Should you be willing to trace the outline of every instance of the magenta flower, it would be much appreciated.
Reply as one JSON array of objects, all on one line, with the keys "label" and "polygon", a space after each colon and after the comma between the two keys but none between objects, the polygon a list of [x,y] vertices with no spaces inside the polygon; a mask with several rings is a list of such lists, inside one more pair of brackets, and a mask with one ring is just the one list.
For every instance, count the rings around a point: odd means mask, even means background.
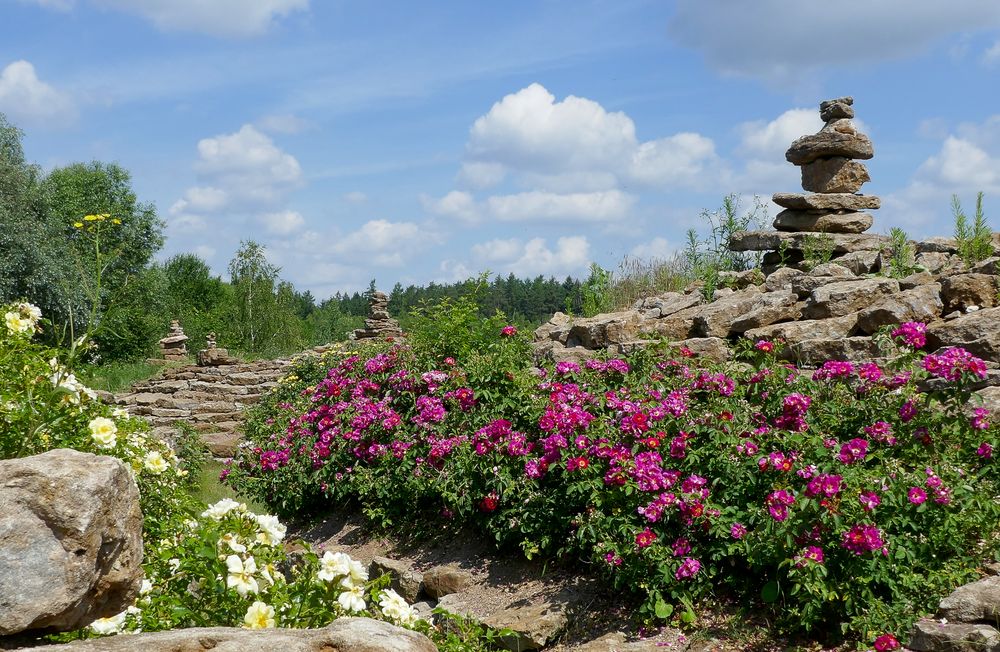
[{"label": "magenta flower", "polygon": [[908,498],[909,502],[915,505],[920,505],[926,501],[927,497],[925,490],[919,487],[911,487],[908,492]]},{"label": "magenta flower", "polygon": [[774,345],[772,342],[765,340],[759,340],[754,345],[757,350],[762,352],[769,353],[774,350]]},{"label": "magenta flower", "polygon": [[899,415],[902,422],[906,423],[913,419],[916,415],[918,410],[915,401],[911,399],[905,402],[899,409]]},{"label": "magenta flower", "polygon": [[746,526],[742,524],[737,522],[732,525],[730,529],[730,533],[732,538],[738,540],[743,538],[747,534],[747,530]]},{"label": "magenta flower", "polygon": [[813,478],[806,487],[805,494],[809,497],[814,497],[823,496],[829,498],[835,497],[842,489],[842,476],[831,474],[823,474]]},{"label": "magenta flower", "polygon": [[867,440],[860,438],[855,438],[841,446],[840,452],[838,458],[843,464],[851,464],[863,460],[867,455],[869,443]]},{"label": "magenta flower", "polygon": [[976,357],[961,347],[953,347],[946,350],[941,355],[929,354],[922,360],[922,367],[931,375],[953,382],[958,381],[964,373],[968,373],[979,378],[986,378],[986,367],[984,361]]},{"label": "magenta flower", "polygon": [[874,526],[869,524],[857,524],[848,531],[843,534],[842,541],[842,547],[856,555],[861,555],[870,552],[881,550],[886,553],[886,544],[882,538],[882,534],[880,530]]},{"label": "magenta flower", "polygon": [[976,452],[979,456],[985,459],[989,459],[992,457],[993,449],[992,445],[987,442],[983,442],[978,448]]},{"label": "magenta flower", "polygon": [[501,330],[501,335],[505,337],[511,337],[517,334],[517,328],[512,325],[505,325]]},{"label": "magenta flower", "polygon": [[824,553],[821,547],[811,545],[802,550],[794,559],[795,565],[800,568],[806,566],[808,563],[823,564],[824,560]]},{"label": "magenta flower", "polygon": [[786,520],[789,512],[788,507],[794,504],[795,500],[794,495],[785,490],[778,490],[770,494],[767,499],[768,511],[773,519],[780,522]]},{"label": "magenta flower", "polygon": [[691,551],[691,546],[689,541],[685,537],[680,537],[670,546],[675,557],[683,556]]},{"label": "magenta flower", "polygon": [[871,511],[879,505],[880,505],[881,501],[880,497],[875,492],[869,491],[864,491],[859,496],[859,501],[866,512]]},{"label": "magenta flower", "polygon": [[831,360],[824,363],[812,376],[813,380],[823,380],[846,379],[851,377],[854,372],[854,365],[848,361],[841,361]]},{"label": "magenta flower", "polygon": [[975,408],[973,415],[970,421],[971,427],[976,430],[988,430],[990,426],[988,419],[990,414],[989,410],[985,408]]},{"label": "magenta flower", "polygon": [[686,557],[681,563],[674,575],[677,580],[692,578],[701,570],[701,563],[697,559]]},{"label": "magenta flower", "polygon": [[926,325],[921,322],[905,322],[892,331],[891,336],[897,338],[901,338],[906,345],[914,349],[919,349],[924,347],[926,343]]},{"label": "magenta flower", "polygon": [[635,535],[635,544],[638,549],[643,549],[649,547],[659,537],[647,527],[647,528]]},{"label": "magenta flower", "polygon": [[874,649],[878,652],[890,652],[899,649],[901,646],[898,640],[891,634],[886,633],[876,638],[874,642]]}]

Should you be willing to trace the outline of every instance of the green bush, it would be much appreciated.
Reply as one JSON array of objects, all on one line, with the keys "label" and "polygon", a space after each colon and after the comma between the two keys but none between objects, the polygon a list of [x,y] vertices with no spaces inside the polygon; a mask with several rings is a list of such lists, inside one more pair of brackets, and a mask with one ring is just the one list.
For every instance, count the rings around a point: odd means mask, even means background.
[{"label": "green bush", "polygon": [[987,223],[983,208],[984,193],[979,192],[977,196],[975,216],[971,226],[956,194],[952,196],[952,209],[955,225],[955,238],[958,248],[958,253],[967,267],[970,267],[976,263],[993,255],[993,246],[992,231]]}]

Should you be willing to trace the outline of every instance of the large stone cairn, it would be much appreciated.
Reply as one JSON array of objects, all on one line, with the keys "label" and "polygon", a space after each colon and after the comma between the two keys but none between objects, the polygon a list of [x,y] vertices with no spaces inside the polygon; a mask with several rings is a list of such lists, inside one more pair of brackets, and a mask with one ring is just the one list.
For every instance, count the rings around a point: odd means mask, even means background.
[{"label": "large stone cairn", "polygon": [[388,311],[388,297],[384,292],[376,291],[371,295],[369,316],[365,321],[365,328],[354,330],[349,339],[356,340],[390,337],[401,337],[403,333],[397,321],[392,318]]},{"label": "large stone cairn", "polygon": [[185,334],[178,320],[172,320],[170,324],[170,333],[159,341],[160,352],[164,360],[171,361],[178,361],[182,362],[186,360],[187,354],[185,342],[189,339]]},{"label": "large stone cairn", "polygon": [[221,366],[225,365],[238,364],[239,360],[229,356],[227,349],[217,347],[215,332],[206,335],[206,348],[197,352],[197,362],[198,366]]},{"label": "large stone cairn", "polygon": [[856,194],[864,183],[870,180],[867,168],[860,160],[872,159],[874,153],[871,140],[857,129],[851,119],[855,114],[851,96],[823,101],[820,105],[820,116],[826,124],[818,133],[801,137],[792,143],[786,154],[786,160],[801,168],[802,188],[810,194],[776,193],[772,200],[784,209],[776,216],[773,225],[777,232],[749,232],[737,235],[730,247],[738,251],[769,251],[764,260],[765,272],[772,271],[782,263],[797,263],[803,259],[810,237],[833,248],[833,256],[862,251],[879,249],[883,237],[861,235],[873,226],[873,216],[863,211],[880,208],[880,199],[876,196]]}]

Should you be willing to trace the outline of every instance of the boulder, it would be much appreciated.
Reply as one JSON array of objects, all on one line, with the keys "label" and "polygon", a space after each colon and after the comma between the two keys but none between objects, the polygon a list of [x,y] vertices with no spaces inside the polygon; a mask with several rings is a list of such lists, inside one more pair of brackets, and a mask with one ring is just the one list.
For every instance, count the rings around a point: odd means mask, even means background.
[{"label": "boulder", "polygon": [[803,271],[787,267],[782,267],[769,274],[765,281],[765,288],[767,292],[772,292],[791,289],[793,281],[797,278],[806,274]]},{"label": "boulder", "polygon": [[120,613],[135,600],[143,577],[142,519],[138,489],[127,466],[118,459],[59,448],[33,457],[0,461],[0,636],[31,630],[69,631],[81,628],[96,619]]},{"label": "boulder", "polygon": [[796,193],[776,193],[771,197],[774,203],[784,208],[799,211],[860,211],[872,209],[879,209],[881,205],[879,197],[872,195],[864,195],[849,193],[804,194]]},{"label": "boulder", "polygon": [[704,300],[701,294],[696,292],[688,294],[676,292],[669,292],[642,300],[637,308],[646,318],[659,318],[666,317],[687,309],[701,304]]},{"label": "boulder", "polygon": [[271,629],[253,630],[223,627],[182,629],[160,632],[113,636],[39,648],[45,652],[132,652],[137,649],[146,652],[201,652],[209,650],[216,652],[436,652],[437,648],[432,641],[422,634],[381,621],[366,618],[342,617],[322,629]]},{"label": "boulder", "polygon": [[[553,337],[553,333],[560,332],[565,337],[566,331],[563,327],[567,325],[572,320],[569,316],[561,312],[556,312],[549,321],[543,324],[536,329],[533,334],[533,338],[535,342],[551,339],[559,339],[558,336]],[[566,342],[563,338],[562,342]]]},{"label": "boulder", "polygon": [[200,433],[199,438],[213,457],[220,458],[229,458],[234,456],[237,448],[242,439],[241,433],[232,430],[219,430]]},{"label": "boulder", "polygon": [[932,323],[927,328],[928,351],[942,347],[959,346],[984,359],[1000,360],[1000,328],[996,328],[1000,320],[1000,308],[990,308],[970,313],[948,321]]},{"label": "boulder", "polygon": [[873,158],[874,152],[871,140],[865,134],[845,132],[834,129],[824,129],[817,133],[801,137],[794,141],[786,152],[785,156],[787,161],[795,165],[802,166],[822,158],[835,157],[866,160]]},{"label": "boulder", "polygon": [[404,562],[380,556],[375,556],[370,564],[369,569],[369,577],[377,578],[385,574],[389,575],[391,579],[390,586],[409,603],[413,603],[417,601],[423,585],[423,575]]},{"label": "boulder", "polygon": [[[767,231],[736,232],[730,239],[729,249],[733,251],[776,251],[784,247],[790,250],[802,251],[810,241],[816,238],[818,234]],[[845,254],[862,251],[876,252],[889,242],[887,237],[873,234],[822,234],[824,238],[830,241],[834,254]]]},{"label": "boulder", "polygon": [[997,295],[998,289],[995,276],[989,274],[975,273],[959,274],[945,278],[941,284],[941,296],[944,302],[945,310],[950,311],[955,310],[966,311],[970,306],[985,307],[994,307],[997,303]]},{"label": "boulder", "polygon": [[944,269],[953,265],[955,261],[952,255],[944,252],[925,252],[917,254],[915,259],[915,263],[932,273],[936,273]]},{"label": "boulder", "polygon": [[750,308],[746,313],[732,321],[729,330],[729,334],[741,334],[748,330],[780,322],[798,319],[801,310],[797,303],[796,293],[789,291],[763,293],[756,298]]},{"label": "boulder", "polygon": [[916,243],[915,248],[917,254],[928,253],[937,253],[956,254],[958,251],[958,245],[956,239],[937,236],[939,237],[931,237]]},{"label": "boulder", "polygon": [[967,622],[975,622],[979,621],[996,622],[1000,621],[1000,576],[994,575],[962,586],[958,588],[940,602],[937,615],[950,621]]},{"label": "boulder", "polygon": [[645,321],[640,328],[640,333],[646,333],[655,337],[660,337],[672,341],[687,339],[694,334],[694,319],[702,311],[701,305],[689,308],[659,319]]},{"label": "boulder", "polygon": [[860,276],[866,274],[877,272],[880,268],[880,255],[878,251],[874,250],[866,250],[848,253],[844,255],[836,257],[833,262],[846,267],[856,275]]},{"label": "boulder", "polygon": [[569,625],[568,604],[554,600],[522,605],[515,604],[491,615],[483,620],[483,624],[496,630],[509,629],[514,634],[499,638],[502,648],[515,652],[540,649],[554,640]]},{"label": "boulder", "polygon": [[842,281],[824,285],[813,290],[802,315],[807,319],[821,319],[846,315],[869,306],[885,296],[899,292],[899,285],[896,280],[884,278],[865,279]]},{"label": "boulder", "polygon": [[799,365],[810,366],[818,366],[829,360],[867,361],[879,355],[879,350],[875,341],[868,337],[847,337],[834,339],[810,339],[791,344],[788,349],[790,357]]},{"label": "boulder", "polygon": [[996,257],[990,257],[973,265],[970,271],[973,273],[982,274],[997,275],[1000,268],[1000,258]]},{"label": "boulder", "polygon": [[907,648],[916,652],[1000,652],[1000,632],[987,624],[943,623],[936,620],[922,619],[915,623],[911,630]]},{"label": "boulder", "polygon": [[735,320],[747,313],[755,306],[760,294],[760,288],[754,286],[744,290],[733,293],[700,308],[693,321],[694,325],[693,334],[698,337],[727,337]]},{"label": "boulder", "polygon": [[721,271],[718,276],[720,285],[736,290],[744,289],[753,285],[761,285],[764,281],[764,275],[757,269],[752,269],[739,272],[731,271]]},{"label": "boulder", "polygon": [[862,233],[870,229],[873,224],[874,220],[870,214],[861,212],[851,212],[837,213],[812,211],[785,210],[778,213],[773,222],[774,228],[780,231],[789,231],[796,232],[800,231],[838,233]]},{"label": "boulder", "polygon": [[457,593],[473,584],[474,580],[472,573],[451,565],[433,567],[423,574],[423,587],[425,592],[430,598],[438,600],[447,595]]},{"label": "boulder", "polygon": [[707,338],[690,338],[674,342],[674,346],[687,348],[695,357],[705,359],[714,362],[724,362],[730,359],[731,353],[726,340],[716,337],[709,337]]},{"label": "boulder", "polygon": [[872,306],[861,310],[858,317],[857,327],[862,333],[873,334],[882,326],[894,325],[909,321],[931,322],[940,316],[943,306],[940,294],[940,285],[935,283],[918,287],[885,297]]},{"label": "boulder", "polygon": [[930,273],[925,271],[911,274],[904,278],[899,280],[901,290],[912,289],[919,286],[934,283],[936,278]]},{"label": "boulder", "polygon": [[824,263],[812,269],[809,273],[794,279],[791,284],[791,290],[799,297],[804,298],[809,296],[816,288],[832,283],[856,278],[855,274],[849,269],[838,263]]},{"label": "boulder", "polygon": [[581,346],[590,349],[604,349],[610,344],[615,344],[633,339],[639,330],[640,316],[631,310],[618,312],[603,314],[588,318],[573,319],[567,326],[569,330],[564,341],[567,347]]},{"label": "boulder", "polygon": [[859,191],[864,183],[870,181],[868,170],[864,164],[843,157],[819,158],[801,167],[801,184],[804,190],[820,193],[854,193]]},{"label": "boulder", "polygon": [[782,340],[791,344],[814,338],[829,339],[845,338],[854,329],[857,321],[857,314],[850,314],[845,316],[819,320],[807,320],[784,323],[748,330],[743,336],[756,340],[764,339],[769,340]]}]

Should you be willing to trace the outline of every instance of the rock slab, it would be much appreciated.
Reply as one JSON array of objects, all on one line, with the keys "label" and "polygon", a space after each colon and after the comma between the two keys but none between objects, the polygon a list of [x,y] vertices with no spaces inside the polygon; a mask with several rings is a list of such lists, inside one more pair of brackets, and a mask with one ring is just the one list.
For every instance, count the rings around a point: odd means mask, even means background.
[{"label": "rock slab", "polygon": [[99,618],[115,615],[133,603],[143,578],[142,520],[138,489],[127,467],[119,459],[59,448],[33,457],[0,461],[0,636],[31,630],[71,631],[82,627]]}]

